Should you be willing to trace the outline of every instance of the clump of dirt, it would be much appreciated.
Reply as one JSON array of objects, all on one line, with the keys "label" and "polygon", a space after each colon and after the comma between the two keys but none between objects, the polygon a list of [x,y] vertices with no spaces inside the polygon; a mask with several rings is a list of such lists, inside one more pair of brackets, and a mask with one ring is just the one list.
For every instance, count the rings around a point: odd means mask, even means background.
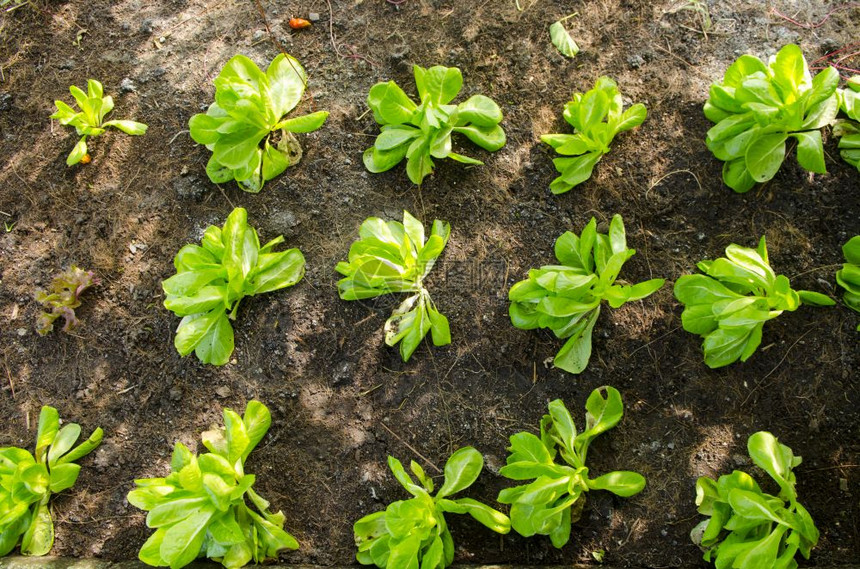
[{"label": "clump of dirt", "polygon": [[[549,400],[561,397],[581,422],[584,401],[593,388],[610,383],[621,391],[628,411],[620,426],[595,441],[591,470],[636,469],[649,479],[645,492],[629,500],[594,493],[564,550],[554,550],[546,538],[496,537],[463,516],[450,516],[459,562],[538,564],[593,562],[592,551],[604,550],[607,565],[650,567],[705,566],[687,534],[696,523],[694,479],[749,467],[744,448],[749,433],[767,428],[805,459],[798,472],[799,495],[822,532],[814,563],[839,565],[860,559],[858,350],[857,315],[844,308],[799,310],[767,323],[763,347],[746,363],[711,371],[703,365],[699,339],[680,329],[680,310],[668,285],[649,299],[600,314],[590,368],[577,377],[546,366],[561,344],[551,333],[516,331],[507,317],[507,289],[531,268],[552,262],[552,243],[564,230],[580,230],[592,215],[605,225],[614,213],[623,214],[634,256],[622,274],[633,283],[657,276],[673,281],[733,242],[749,246],[766,234],[774,267],[799,287],[838,295],[833,278],[843,242],[860,231],[858,172],[839,159],[835,140],[826,136],[827,175],[810,176],[790,158],[772,181],[740,196],[720,183],[721,165],[703,145],[709,123],[700,112],[709,87],[741,53],[770,56],[786,43],[797,42],[816,67],[850,53],[860,11],[854,4],[709,1],[711,27],[685,2],[628,0],[546,2],[307,0],[289,3],[253,2],[36,0],[0,14],[0,213],[0,304],[3,363],[0,372],[0,444],[32,445],[39,406],[49,403],[86,429],[103,426],[106,441],[84,464],[76,489],[57,497],[55,554],[132,560],[148,535],[143,514],[124,501],[134,478],[164,475],[175,439],[195,448],[201,431],[219,422],[222,407],[241,409],[254,397],[272,409],[274,427],[247,464],[263,494],[283,512],[302,549],[282,555],[286,562],[333,564],[353,561],[351,524],[405,494],[384,466],[388,454],[442,465],[453,449],[472,444],[484,454],[488,468],[471,493],[489,503],[508,482],[498,476],[510,434],[536,428]],[[297,287],[244,302],[237,321],[234,362],[217,369],[177,355],[171,343],[178,319],[162,307],[161,280],[171,275],[173,254],[236,207],[244,206],[264,240],[282,234],[307,257],[308,273]],[[297,111],[331,110],[324,129],[299,137],[305,157],[256,196],[208,182],[204,170],[210,152],[190,140],[186,121],[213,101],[212,80],[229,57],[241,52],[264,66],[278,53],[279,43],[310,71],[309,93]],[[365,105],[366,94],[374,82],[393,79],[414,95],[411,64],[459,66],[466,78],[461,98],[482,92],[501,104],[509,144],[493,155],[462,143],[487,165],[473,168],[443,160],[420,189],[410,185],[402,165],[377,176],[364,171],[360,156],[379,131]],[[423,344],[407,365],[382,340],[382,326],[396,299],[356,302],[338,300],[334,265],[344,258],[362,220],[371,215],[399,219],[404,208],[429,223],[435,217],[452,223],[452,239],[427,284],[439,309],[451,321],[453,342],[442,349]],[[629,102],[645,102],[650,116],[639,129],[620,135],[589,181],[561,197],[551,195],[552,153],[538,138],[544,132],[567,132],[560,111],[572,92],[587,90],[601,74],[615,78]],[[115,99],[117,116],[146,122],[151,130],[142,138],[111,131],[90,141],[92,164],[67,169],[64,161],[76,137],[49,118],[54,98],[68,100],[68,86],[99,78]],[[73,333],[36,337],[34,291],[71,264],[96,271],[101,281],[76,312],[83,325]],[[548,25],[576,11],[566,24],[583,51],[571,61],[558,54],[549,42]],[[287,20],[319,14],[311,29],[290,30]],[[858,67],[856,54],[837,63]]]}]

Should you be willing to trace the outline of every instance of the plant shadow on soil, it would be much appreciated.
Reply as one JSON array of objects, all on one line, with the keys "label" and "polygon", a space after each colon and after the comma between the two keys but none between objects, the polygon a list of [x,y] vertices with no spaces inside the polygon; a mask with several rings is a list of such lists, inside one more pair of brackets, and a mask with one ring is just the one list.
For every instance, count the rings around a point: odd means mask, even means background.
[{"label": "plant shadow on soil", "polygon": [[[469,494],[490,503],[507,482],[498,476],[510,434],[535,429],[549,399],[562,398],[581,425],[586,395],[608,383],[623,393],[627,416],[593,446],[591,470],[636,469],[649,479],[645,492],[626,501],[594,492],[568,546],[555,551],[544,538],[497,537],[463,516],[449,516],[460,562],[549,564],[592,561],[591,552],[604,549],[608,565],[644,567],[705,566],[687,534],[696,523],[694,479],[747,466],[745,439],[756,430],[769,429],[805,459],[798,471],[799,494],[822,532],[814,563],[838,564],[860,559],[860,473],[857,316],[844,308],[805,308],[767,323],[763,347],[747,363],[712,372],[703,365],[699,339],[683,332],[670,283],[733,242],[750,246],[766,233],[773,266],[796,286],[834,294],[833,273],[843,242],[860,231],[857,173],[839,159],[834,139],[826,140],[828,175],[810,177],[790,158],[773,181],[742,196],[721,185],[720,166],[703,145],[708,123],[700,111],[708,87],[741,52],[769,56],[785,43],[800,42],[810,60],[851,42],[860,21],[860,9],[846,4],[819,26],[799,27],[768,11],[763,2],[710,2],[715,29],[704,38],[693,12],[668,13],[676,3],[614,0],[587,2],[478,2],[341,0],[262,4],[272,35],[310,71],[310,93],[298,110],[331,110],[326,127],[301,138],[305,159],[255,196],[208,182],[203,168],[210,154],[187,136],[187,119],[212,101],[212,80],[229,57],[242,52],[263,66],[277,54],[255,2],[36,1],[0,16],[0,215],[14,227],[0,236],[0,314],[10,322],[0,330],[3,354],[0,443],[32,447],[39,407],[49,403],[87,430],[102,426],[107,436],[100,449],[86,459],[77,487],[55,499],[56,555],[132,559],[147,536],[143,515],[124,501],[134,478],[165,474],[174,440],[199,448],[199,433],[219,421],[222,406],[240,410],[251,397],[273,410],[273,429],[247,462],[263,495],[282,510],[302,547],[281,557],[286,562],[333,564],[353,561],[352,522],[405,495],[384,466],[387,455],[421,461],[433,473],[458,446],[473,445],[484,454],[488,468]],[[171,275],[174,253],[241,204],[265,239],[282,234],[308,258],[308,275],[294,288],[244,301],[237,321],[235,362],[218,369],[177,357],[171,339],[179,320],[161,307],[160,280]],[[514,330],[507,316],[506,291],[532,267],[551,263],[554,239],[596,217],[604,228],[614,212],[624,215],[630,245],[638,250],[621,275],[631,282],[665,276],[670,284],[648,299],[600,314],[590,367],[577,378],[545,365],[562,344],[548,333]],[[477,169],[442,161],[421,189],[409,185],[402,166],[380,176],[364,172],[360,156],[378,131],[363,102],[372,83],[393,78],[413,95],[412,63],[457,65],[465,75],[463,98],[478,92],[495,98],[503,108],[509,145],[492,155],[464,143],[462,151],[487,162]],[[347,303],[337,299],[334,265],[344,257],[361,221],[372,214],[397,220],[405,208],[423,220],[444,219],[452,224],[452,239],[427,284],[453,328],[451,346],[421,346],[407,365],[383,343],[381,330],[395,300]],[[540,133],[564,131],[560,110],[572,91],[584,91],[602,74],[614,77],[629,100],[645,102],[650,116],[641,128],[620,136],[589,182],[560,197],[549,194],[553,155],[538,142]],[[74,143],[72,133],[48,120],[54,99],[69,100],[67,88],[89,78],[100,79],[117,102],[112,117],[141,120],[151,126],[144,138],[111,132],[92,141],[93,164],[68,169],[63,161]],[[77,311],[84,325],[73,334],[34,335],[34,290],[71,263],[97,271],[102,281]],[[555,53],[545,31],[550,22],[573,12],[580,14],[567,22],[584,51],[572,62]],[[819,22],[832,7],[790,4],[798,23]],[[312,12],[321,14],[313,28],[292,33],[285,21]],[[119,93],[125,78],[135,90]]]}]

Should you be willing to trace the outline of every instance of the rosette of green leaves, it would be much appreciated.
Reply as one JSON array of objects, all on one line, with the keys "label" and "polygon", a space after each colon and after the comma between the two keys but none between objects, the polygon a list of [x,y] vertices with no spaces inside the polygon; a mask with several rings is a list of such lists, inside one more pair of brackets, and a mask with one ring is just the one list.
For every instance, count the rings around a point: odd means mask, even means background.
[{"label": "rosette of green leaves", "polygon": [[396,293],[411,293],[392,314],[385,324],[385,341],[388,346],[400,344],[399,351],[404,362],[408,360],[427,333],[431,333],[433,343],[437,346],[448,345],[451,340],[448,319],[438,311],[423,283],[444,249],[450,235],[450,223],[434,220],[429,237],[425,238],[424,225],[405,210],[403,223],[372,217],[362,223],[359,230],[360,239],[351,245],[347,261],[337,263],[336,271],[345,277],[338,282],[339,297],[344,300],[361,300]]},{"label": "rosette of green leaves", "polygon": [[726,249],[726,258],[701,261],[697,266],[705,275],[684,275],[677,280],[674,289],[675,296],[685,307],[682,313],[682,326],[687,331],[702,336],[705,362],[711,368],[723,367],[739,360],[746,361],[761,343],[763,324],[786,311],[793,311],[803,304],[818,306],[830,306],[836,303],[824,294],[803,290],[793,290],[787,277],[775,274],[769,264],[765,237],[763,235],[757,248],[753,249],[731,244]]},{"label": "rosette of green leaves", "polygon": [[541,136],[541,140],[548,144],[564,157],[554,159],[553,163],[560,174],[549,186],[553,194],[565,193],[591,177],[593,169],[603,156],[610,151],[610,145],[618,133],[637,127],[644,121],[647,115],[646,106],[637,102],[624,112],[622,97],[614,80],[604,76],[597,80],[593,89],[584,93],[575,93],[570,101],[565,104],[563,114],[564,120],[574,128],[574,134],[546,134]]},{"label": "rosette of green leaves", "polygon": [[39,290],[36,294],[36,300],[45,307],[45,311],[41,312],[37,320],[36,331],[43,336],[53,331],[54,321],[63,316],[65,323],[62,330],[68,333],[75,329],[80,323],[75,313],[75,309],[81,305],[80,297],[85,290],[98,283],[93,272],[81,269],[73,265],[70,269],[53,278],[49,291]]},{"label": "rosette of green leaves", "polygon": [[230,320],[235,320],[240,302],[243,298],[275,291],[296,284],[304,276],[305,260],[300,251],[296,248],[278,252],[274,251],[275,246],[285,241],[282,235],[261,246],[257,231],[248,225],[246,209],[236,208],[228,217],[223,228],[211,225],[205,230],[201,245],[189,244],[180,249],[174,260],[176,274],[161,283],[165,294],[164,306],[182,319],[176,333],[174,344],[180,355],[185,356],[194,351],[200,362],[217,365],[225,365],[234,349],[234,335]]},{"label": "rosette of green leaves", "polygon": [[[855,311],[860,312],[860,236],[854,236],[843,247],[843,253],[846,261],[841,270],[837,271],[836,276],[837,283],[846,290],[842,299],[848,307]],[[860,332],[860,324],[856,329]]]},{"label": "rosette of green leaves", "polygon": [[74,423],[68,423],[61,428],[57,409],[43,405],[39,418],[35,456],[26,450],[15,447],[0,448],[0,556],[8,555],[20,540],[22,554],[40,556],[49,553],[54,541],[54,527],[49,505],[51,495],[72,487],[78,478],[80,466],[74,463],[99,446],[103,436],[102,428],[97,428],[84,442],[73,448],[81,434],[81,427]]},{"label": "rosette of green leaves", "polygon": [[743,55],[728,68],[722,82],[712,84],[704,108],[705,117],[717,124],[708,131],[706,141],[708,147],[719,160],[724,161],[723,181],[736,192],[747,192],[758,182],[766,182],[775,176],[785,158],[787,140],[793,137],[797,143],[797,158],[800,165],[809,172],[826,173],[820,129],[833,121],[838,111],[837,90],[840,74],[831,66],[812,78],[800,48],[791,43],[782,48],[767,65],[752,55]]},{"label": "rosette of green leaves", "polygon": [[146,124],[128,120],[111,120],[103,123],[105,117],[114,107],[112,96],[104,96],[103,85],[97,80],[89,79],[87,83],[87,92],[73,85],[69,89],[80,110],[76,111],[67,104],[59,100],[55,101],[57,111],[49,118],[58,119],[61,124],[75,127],[77,134],[81,137],[67,158],[66,162],[69,167],[82,161],[88,152],[86,141],[87,137],[102,135],[108,127],[113,127],[131,135],[142,135],[149,129]]},{"label": "rosette of green leaves", "polygon": [[444,483],[433,496],[434,484],[417,462],[412,461],[410,467],[420,484],[416,483],[396,458],[389,456],[388,465],[397,480],[414,497],[408,500],[392,502],[385,510],[363,517],[354,524],[354,536],[358,551],[356,558],[361,564],[394,569],[443,569],[453,562],[455,547],[445,519],[445,513],[468,514],[493,531],[502,534],[510,532],[511,522],[505,514],[471,498],[450,498],[453,494],[463,491],[474,483],[483,468],[483,456],[473,447],[463,447],[451,455],[444,468]]},{"label": "rosette of green leaves", "polygon": [[500,107],[491,99],[483,95],[474,95],[458,105],[450,104],[462,88],[463,80],[460,69],[437,66],[426,69],[414,64],[413,69],[420,102],[417,106],[394,81],[378,83],[371,88],[368,97],[368,104],[382,132],[377,137],[373,146],[364,152],[363,161],[369,171],[376,173],[387,171],[406,158],[408,178],[415,184],[420,185],[423,179],[434,170],[433,158],[440,159],[449,158],[465,164],[482,165],[481,161],[456,153],[452,151],[452,134],[456,132],[464,135],[475,144],[491,152],[499,150],[506,142],[505,132],[499,125],[503,117]]},{"label": "rosette of green leaves", "polygon": [[532,482],[500,491],[498,502],[511,505],[510,515],[513,529],[524,536],[548,535],[555,547],[560,548],[569,541],[571,524],[579,520],[586,498],[586,493],[592,490],[606,490],[623,497],[630,497],[642,491],[647,483],[642,475],[628,471],[615,471],[590,479],[586,459],[589,446],[597,436],[618,424],[623,415],[623,405],[620,394],[616,389],[606,386],[594,390],[586,401],[586,429],[579,433],[569,412],[561,400],[554,400],[549,405],[549,414],[542,417],[539,436],[524,431],[511,436],[507,463],[499,473],[512,480]]},{"label": "rosette of green leaves", "polygon": [[653,279],[630,286],[614,284],[624,263],[636,252],[627,248],[625,229],[621,216],[616,214],[611,221],[608,234],[597,233],[596,221],[593,217],[579,236],[567,231],[555,241],[555,253],[560,265],[550,265],[530,270],[528,278],[513,285],[509,292],[511,323],[517,328],[526,330],[549,327],[558,338],[568,339],[554,359],[554,366],[578,375],[587,367],[591,353],[592,331],[599,315],[602,301],[607,301],[612,308],[617,308],[628,302],[645,298],[663,286],[664,279]]},{"label": "rosette of green leaves", "polygon": [[850,120],[842,119],[837,120],[834,129],[834,134],[839,137],[839,144],[840,154],[845,161],[854,166],[860,171],[860,75],[848,78],[847,89],[837,90],[841,111],[847,115]]},{"label": "rosette of green leaves", "polygon": [[237,569],[251,562],[258,563],[270,558],[276,558],[281,550],[299,548],[296,540],[283,529],[285,518],[281,512],[269,513],[269,503],[253,490],[255,475],[245,473],[244,464],[249,455],[265,435],[271,424],[270,412],[261,402],[251,400],[242,417],[230,409],[223,410],[224,427],[204,432],[202,436],[203,445],[210,451],[198,456],[178,441],[175,445],[171,461],[171,474],[164,478],[135,479],[136,488],[128,493],[128,502],[147,512],[146,525],[156,529],[139,551],[139,560],[153,566],[167,566],[178,569],[203,556],[219,562],[229,569]]},{"label": "rosette of green leaves", "polygon": [[799,551],[804,558],[809,559],[811,549],[818,543],[819,533],[808,511],[798,502],[795,487],[796,480],[793,469],[801,463],[801,457],[794,456],[790,448],[782,444],[769,432],[756,432],[748,439],[748,452],[754,463],[771,477],[780,488],[776,496],[763,492],[752,477],[741,471],[722,476],[716,481],[707,477],[699,477],[696,486],[696,502],[699,513],[711,517],[697,526],[691,533],[692,540],[705,549],[704,560],[715,562],[716,568],[753,569],[795,569],[798,565],[794,558]]},{"label": "rosette of green leaves", "polygon": [[328,116],[327,110],[289,119],[282,118],[299,104],[306,87],[308,75],[296,59],[286,54],[278,54],[264,73],[248,57],[237,55],[230,59],[215,80],[215,102],[211,104],[205,114],[196,114],[189,121],[190,135],[195,142],[205,145],[212,153],[205,170],[211,181],[217,184],[235,180],[243,190],[255,193],[261,191],[265,182],[274,178],[299,161],[302,152],[292,133],[308,133],[320,128]]}]

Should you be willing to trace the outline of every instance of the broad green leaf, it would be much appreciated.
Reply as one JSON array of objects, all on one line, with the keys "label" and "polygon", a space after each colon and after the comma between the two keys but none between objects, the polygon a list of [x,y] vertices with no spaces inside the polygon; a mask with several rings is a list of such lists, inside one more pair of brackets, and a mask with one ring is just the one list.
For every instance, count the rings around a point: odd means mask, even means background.
[{"label": "broad green leaf", "polygon": [[130,135],[144,135],[149,127],[145,124],[128,120],[112,120],[107,122],[103,123],[103,127],[112,126]]},{"label": "broad green leaf", "polygon": [[586,368],[590,359],[591,349],[592,330],[597,320],[599,313],[599,307],[589,313],[586,322],[586,326],[578,333],[570,337],[555,357],[552,363],[557,367],[574,374],[579,374]]},{"label": "broad green leaf", "polygon": [[54,527],[50,512],[47,503],[41,503],[34,508],[29,524],[29,527],[22,537],[21,544],[21,553],[25,555],[36,556],[42,556],[50,552],[54,542]]},{"label": "broad green leaf", "polygon": [[573,39],[564,27],[562,21],[557,21],[550,26],[550,37],[553,44],[562,55],[571,58],[576,56],[579,52],[579,48]]},{"label": "broad green leaf", "polygon": [[378,83],[371,88],[368,97],[368,104],[373,111],[376,122],[380,124],[401,124],[409,122],[417,108],[415,104],[393,80],[386,83]]},{"label": "broad green leaf", "polygon": [[775,175],[785,158],[785,143],[787,136],[781,133],[760,136],[749,145],[746,154],[746,166],[755,182],[763,182],[771,179]]},{"label": "broad green leaf", "polygon": [[472,485],[480,473],[483,467],[483,458],[479,452],[471,447],[464,447],[453,453],[445,465],[444,474],[445,474],[444,483],[435,495],[439,498],[451,495],[461,491]]},{"label": "broad green leaf", "polygon": [[214,514],[214,510],[210,507],[202,509],[167,529],[159,550],[161,558],[173,569],[178,569],[188,564],[197,558],[203,545],[209,522]]},{"label": "broad green leaf", "polygon": [[[297,59],[282,53],[275,57],[266,71],[266,77],[268,84],[268,93],[271,99],[273,114],[276,121],[297,106],[304,92],[307,81],[307,74]],[[307,131],[295,131],[299,132],[309,132]]]},{"label": "broad green leaf", "polygon": [[462,121],[474,124],[480,127],[492,127],[500,123],[503,117],[502,113],[498,105],[491,99],[483,95],[475,95],[458,105],[458,118]]},{"label": "broad green leaf", "polygon": [[426,69],[414,64],[413,69],[419,96],[423,102],[426,98],[435,105],[445,105],[455,98],[462,87],[463,79],[459,68],[449,68],[442,66],[436,66]]},{"label": "broad green leaf", "polygon": [[796,133],[791,135],[798,141],[797,152],[797,158],[800,165],[808,171],[821,174],[826,173],[826,169],[824,159],[824,151],[821,136],[821,132],[816,130]]},{"label": "broad green leaf", "polygon": [[605,474],[587,482],[591,489],[602,490],[606,490],[623,497],[630,497],[640,492],[644,489],[646,482],[644,477],[638,473],[625,471],[618,471]]},{"label": "broad green leaf", "polygon": [[290,132],[299,133],[307,133],[315,131],[321,127],[329,115],[329,111],[319,111],[304,116],[293,118],[282,121],[275,126],[275,129],[282,129]]},{"label": "broad green leaf", "polygon": [[88,148],[86,142],[86,136],[82,136],[71,152],[67,158],[66,162],[69,167],[80,162],[88,152]]}]

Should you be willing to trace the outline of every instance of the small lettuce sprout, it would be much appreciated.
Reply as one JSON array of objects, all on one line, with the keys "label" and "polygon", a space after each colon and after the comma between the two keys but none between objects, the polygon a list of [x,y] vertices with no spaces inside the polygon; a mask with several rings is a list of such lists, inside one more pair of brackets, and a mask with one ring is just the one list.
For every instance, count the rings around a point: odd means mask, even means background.
[{"label": "small lettuce sprout", "polygon": [[66,320],[62,330],[68,333],[75,329],[80,323],[77,318],[74,310],[81,305],[80,297],[85,290],[99,283],[93,272],[83,270],[73,265],[70,269],[60,274],[53,279],[49,291],[38,290],[35,299],[47,309],[38,316],[36,327],[37,332],[43,336],[53,331],[54,321],[61,317]]},{"label": "small lettuce sprout", "polygon": [[25,449],[14,447],[0,448],[0,557],[10,553],[20,541],[23,555],[43,556],[49,552],[54,542],[54,526],[49,504],[51,495],[72,487],[77,480],[81,467],[74,462],[93,451],[100,443],[103,437],[103,430],[99,427],[84,442],[73,448],[81,433],[81,427],[74,423],[68,423],[61,428],[58,410],[49,406],[43,406],[40,413],[36,441],[35,456]]},{"label": "small lettuce sprout", "polygon": [[361,300],[396,293],[411,293],[392,314],[385,324],[385,341],[388,346],[400,344],[399,351],[404,362],[408,361],[424,337],[430,332],[435,346],[443,346],[451,342],[448,319],[438,311],[423,283],[444,249],[450,234],[450,224],[434,219],[430,236],[425,239],[424,225],[405,210],[403,223],[372,217],[362,223],[359,230],[360,239],[352,244],[347,261],[340,261],[334,269],[345,277],[338,282],[339,295],[342,300]]},{"label": "small lettuce sprout", "polygon": [[860,171],[860,74],[847,79],[847,89],[841,89],[837,91],[841,110],[849,119],[840,119],[836,121],[834,128],[834,134],[840,138],[838,146],[841,156],[845,161],[854,166]]},{"label": "small lettuce sprout", "polygon": [[756,250],[732,244],[726,248],[726,257],[697,263],[704,275],[684,275],[676,281],[674,292],[676,298],[685,306],[682,316],[682,326],[687,331],[702,336],[705,362],[710,368],[719,368],[737,361],[745,361],[756,351],[762,340],[763,324],[786,311],[794,311],[803,304],[818,306],[835,305],[834,301],[825,295],[816,292],[792,289],[787,276],[775,274],[769,264],[765,238],[763,235]]},{"label": "small lettuce sprout", "polygon": [[296,59],[286,54],[278,54],[264,73],[247,57],[238,54],[229,60],[215,80],[215,99],[206,112],[194,115],[189,122],[190,135],[195,142],[205,145],[213,153],[206,166],[206,172],[211,181],[217,184],[235,180],[243,190],[254,193],[260,192],[265,182],[274,178],[299,161],[302,155],[301,148],[292,133],[306,133],[318,130],[329,116],[327,110],[287,119],[282,118],[299,104],[306,87],[307,73]]},{"label": "small lettuce sprout", "polygon": [[238,569],[252,562],[257,563],[276,558],[281,550],[299,548],[295,538],[284,530],[285,517],[282,512],[269,513],[269,503],[254,490],[255,476],[244,471],[245,461],[267,432],[271,424],[271,413],[261,402],[252,400],[241,417],[230,409],[223,409],[224,426],[202,433],[203,444],[210,452],[198,456],[180,442],[176,442],[170,464],[171,472],[166,478],[135,479],[136,488],[128,493],[128,503],[148,512],[145,525],[156,530],[143,545],[138,558],[148,565],[178,569],[201,557],[212,559],[229,569]]},{"label": "small lettuce sprout", "polygon": [[376,139],[373,147],[366,150],[363,156],[364,163],[369,172],[378,173],[389,170],[406,158],[407,162],[406,170],[409,178],[415,185],[420,185],[425,177],[433,172],[434,165],[433,158],[440,159],[449,158],[465,164],[482,165],[481,161],[456,153],[452,151],[452,133],[461,133],[475,144],[491,152],[497,151],[505,145],[506,139],[504,131],[499,124],[503,118],[500,108],[491,98],[478,94],[457,105],[449,104],[462,89],[463,79],[460,69],[435,66],[428,69],[415,65],[413,69],[420,102],[417,106],[394,81],[373,85],[368,96],[368,104],[382,132]]},{"label": "small lettuce sprout", "polygon": [[285,240],[281,235],[261,246],[256,229],[247,224],[247,210],[236,207],[228,217],[223,227],[210,226],[205,230],[201,245],[189,244],[180,249],[174,260],[176,274],[161,283],[165,294],[164,307],[182,317],[173,343],[182,357],[194,352],[200,362],[216,365],[226,365],[234,349],[234,334],[230,321],[235,320],[242,298],[271,292],[295,285],[304,276],[305,260],[301,252],[295,248],[279,252],[273,250]]},{"label": "small lettuce sprout", "polygon": [[750,475],[741,471],[722,476],[716,481],[707,477],[700,477],[696,484],[696,503],[699,513],[709,517],[692,530],[691,539],[705,550],[704,559],[715,564],[718,569],[796,569],[798,565],[794,558],[799,551],[804,558],[809,560],[811,549],[818,543],[819,533],[808,511],[797,501],[795,469],[801,462],[801,457],[794,456],[790,448],[780,443],[771,433],[762,431],[753,434],[748,441],[748,452],[754,463],[771,477],[780,488],[777,496],[764,492]]},{"label": "small lettuce sprout", "polygon": [[455,546],[445,519],[445,513],[468,514],[494,532],[505,534],[510,531],[510,519],[500,512],[471,498],[451,498],[452,495],[466,489],[474,483],[483,469],[483,456],[473,447],[464,447],[453,453],[445,465],[443,484],[433,496],[434,484],[418,463],[411,461],[410,468],[421,484],[416,484],[398,459],[389,456],[388,465],[397,480],[414,497],[408,500],[391,502],[385,510],[365,516],[354,524],[354,536],[358,551],[356,558],[362,565],[375,565],[382,569],[442,569],[453,563]]},{"label": "small lettuce sprout", "polygon": [[67,165],[71,166],[80,162],[86,163],[90,162],[86,140],[90,136],[97,136],[103,134],[107,127],[113,127],[131,135],[142,135],[149,129],[146,124],[128,120],[111,120],[103,123],[105,117],[114,107],[112,96],[103,96],[103,85],[98,81],[90,78],[87,83],[87,92],[73,85],[69,89],[80,110],[76,112],[72,107],[59,100],[55,101],[57,111],[50,117],[59,120],[60,124],[75,127],[77,134],[81,137],[66,160]]},{"label": "small lettuce sprout", "polygon": [[645,120],[647,113],[644,104],[636,103],[623,112],[622,96],[614,80],[607,77],[600,77],[596,82],[594,88],[584,93],[575,93],[570,101],[564,105],[563,117],[574,129],[574,134],[547,134],[541,136],[541,140],[554,148],[557,153],[564,157],[552,160],[560,175],[549,185],[553,194],[560,194],[568,191],[591,177],[593,169],[603,156],[610,151],[610,145],[618,133],[637,127]]},{"label": "small lettuce sprout", "polygon": [[[844,304],[856,312],[860,312],[860,236],[854,236],[843,247],[843,253],[846,261],[841,269],[836,274],[837,283],[846,290],[843,297]],[[860,324],[856,329],[860,332]]]},{"label": "small lettuce sprout", "polygon": [[591,479],[586,461],[588,447],[597,436],[617,425],[623,416],[623,404],[619,391],[608,386],[594,390],[587,400],[585,430],[579,433],[569,412],[561,400],[549,402],[549,414],[544,415],[540,423],[540,437],[526,431],[511,435],[507,463],[499,473],[512,480],[530,482],[500,491],[498,502],[511,505],[510,515],[513,529],[525,537],[548,534],[554,547],[562,548],[570,538],[571,524],[579,520],[586,500],[586,493],[592,490],[606,490],[622,497],[630,497],[642,491],[647,483],[643,475],[628,471],[613,471]]},{"label": "small lettuce sprout", "polygon": [[813,173],[826,173],[824,154],[820,129],[833,121],[838,111],[837,90],[839,75],[835,68],[829,67],[812,77],[801,50],[797,45],[789,44],[784,47],[766,64],[752,55],[742,55],[727,70],[722,82],[712,84],[704,108],[705,117],[716,124],[707,133],[706,144],[717,159],[724,161],[722,181],[736,192],[747,192],[757,183],[766,182],[774,177],[785,159],[788,139],[794,138],[797,144],[797,160],[801,167]]},{"label": "small lettuce sprout", "polygon": [[616,214],[611,221],[608,234],[597,233],[597,221],[593,217],[578,237],[572,232],[566,232],[555,241],[555,254],[560,264],[530,270],[527,279],[514,284],[509,291],[509,314],[513,325],[519,329],[549,328],[559,338],[567,340],[553,360],[554,366],[574,374],[580,374],[587,366],[592,352],[592,333],[604,300],[613,308],[619,308],[625,303],[646,298],[664,285],[664,279],[653,279],[633,285],[614,284],[624,264],[636,251],[627,247],[625,228],[621,216]]}]

